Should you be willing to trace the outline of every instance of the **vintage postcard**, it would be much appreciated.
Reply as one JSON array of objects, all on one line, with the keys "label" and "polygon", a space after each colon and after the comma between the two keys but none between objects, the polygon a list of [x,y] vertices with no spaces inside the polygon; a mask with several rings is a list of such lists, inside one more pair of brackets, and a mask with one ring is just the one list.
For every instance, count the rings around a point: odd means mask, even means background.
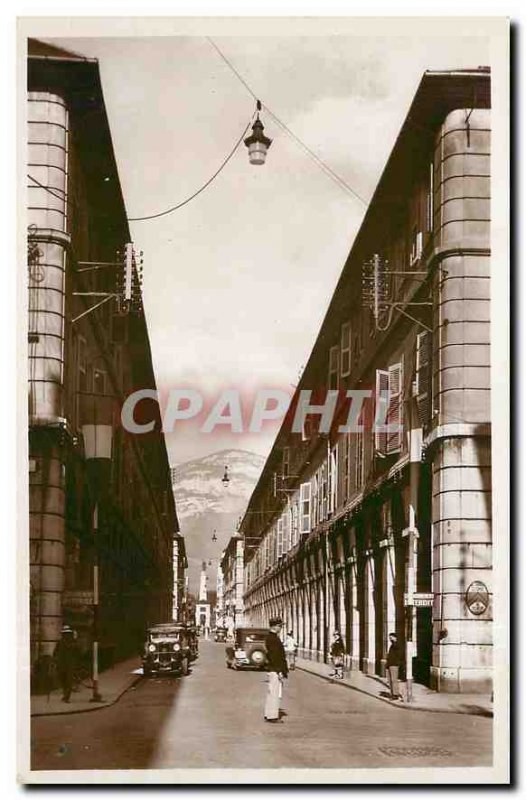
[{"label": "vintage postcard", "polygon": [[19,525],[19,779],[22,783],[505,784],[509,782],[508,414],[509,390],[509,22],[504,17],[168,18],[24,17],[18,20],[19,405],[18,444],[22,459]]}]

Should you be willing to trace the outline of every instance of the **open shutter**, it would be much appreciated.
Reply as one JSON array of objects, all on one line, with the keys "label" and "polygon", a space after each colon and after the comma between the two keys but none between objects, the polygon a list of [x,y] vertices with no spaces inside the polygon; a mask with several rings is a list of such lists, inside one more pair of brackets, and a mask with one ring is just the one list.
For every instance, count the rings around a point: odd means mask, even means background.
[{"label": "open shutter", "polygon": [[[388,417],[384,413],[378,414],[380,403],[384,406],[388,402],[387,397],[389,390],[389,372],[384,370],[376,370],[376,383],[375,400],[376,412],[374,438],[375,451],[380,454],[385,455],[387,446],[387,436],[386,432],[377,430],[378,427],[385,427]],[[379,425],[378,421],[379,417],[381,421]]]},{"label": "open shutter", "polygon": [[284,520],[282,516],[277,523],[277,551],[276,558],[279,559],[284,551]]},{"label": "open shutter", "polygon": [[343,323],[341,330],[341,345],[340,368],[342,377],[348,376],[351,370],[352,357],[351,352],[352,332],[350,323]]},{"label": "open shutter", "polygon": [[414,391],[414,395],[416,399],[419,418],[422,427],[426,427],[429,423],[431,414],[431,375],[430,371],[431,357],[431,335],[427,330],[418,334],[416,340],[416,361]]},{"label": "open shutter", "polygon": [[338,443],[331,450],[329,456],[329,514],[333,514],[337,506],[338,469]]},{"label": "open shutter", "polygon": [[329,364],[328,387],[330,389],[337,389],[339,384],[339,348],[337,345],[330,348],[329,355]]},{"label": "open shutter", "polygon": [[363,489],[364,477],[364,432],[359,432],[355,434],[355,453],[354,486],[355,491],[360,491]]},{"label": "open shutter", "polygon": [[402,363],[397,363],[389,367],[389,407],[387,419],[388,426],[397,429],[392,432],[387,432],[386,443],[386,453],[389,454],[398,452],[402,449],[403,435],[402,423],[403,411],[403,368]]},{"label": "open shutter", "polygon": [[309,533],[311,529],[311,486],[310,482],[301,484],[300,492],[301,512],[301,533]]}]

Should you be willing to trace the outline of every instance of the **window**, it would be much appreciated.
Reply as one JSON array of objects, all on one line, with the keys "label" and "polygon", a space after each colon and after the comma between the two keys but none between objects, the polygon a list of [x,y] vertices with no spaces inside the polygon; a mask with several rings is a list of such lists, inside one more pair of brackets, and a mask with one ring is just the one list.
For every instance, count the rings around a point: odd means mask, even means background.
[{"label": "window", "polygon": [[337,506],[337,495],[338,473],[338,443],[330,450],[328,464],[328,513],[333,514]]},{"label": "window", "polygon": [[433,224],[434,202],[433,196],[434,192],[434,164],[432,161],[429,166],[429,179],[427,201],[427,231],[432,233],[433,229]]},{"label": "window", "polygon": [[276,556],[278,560],[281,557],[284,551],[284,526],[283,524],[284,522],[283,517],[278,520],[277,525],[277,551]]},{"label": "window", "polygon": [[309,533],[311,529],[311,487],[310,482],[301,484],[300,492],[301,514],[301,533]]},{"label": "window", "polygon": [[357,493],[362,490],[364,482],[364,435],[362,431],[355,434],[355,447],[354,480],[354,488]]},{"label": "window", "polygon": [[291,546],[295,546],[297,544],[299,536],[298,513],[299,510],[297,501],[294,501],[291,507]]},{"label": "window", "polygon": [[[377,370],[376,377],[376,413],[374,438],[375,436],[375,451],[380,455],[386,455],[398,452],[402,449],[403,433],[402,427],[403,407],[403,362],[390,365],[388,370]],[[395,429],[391,431],[385,430],[377,430],[377,428],[391,428]],[[384,407],[387,402],[387,409]]]},{"label": "window", "polygon": [[416,351],[415,380],[413,386],[413,394],[416,399],[418,413],[420,421],[423,427],[429,424],[431,416],[431,334],[427,330],[417,334],[416,341]]},{"label": "window", "polygon": [[345,323],[341,329],[341,353],[340,360],[341,376],[344,377],[350,375],[352,360],[351,361],[352,338],[351,323]]},{"label": "window", "polygon": [[402,422],[403,412],[403,373],[402,362],[389,366],[389,406],[388,410],[387,423],[389,427],[396,429],[387,433],[386,448],[387,454],[399,452],[402,448],[403,436]]},{"label": "window", "polygon": [[330,389],[337,389],[339,384],[339,346],[334,346],[330,348],[329,355],[329,364],[328,387]]},{"label": "window", "polygon": [[375,400],[376,410],[374,426],[374,447],[376,452],[385,455],[386,451],[386,432],[377,429],[380,427],[385,427],[387,420],[387,411],[385,407],[388,402],[389,382],[389,372],[384,370],[376,370],[376,381]]},{"label": "window", "polygon": [[411,247],[410,264],[413,265],[419,260],[422,254],[423,246],[423,236],[422,231],[419,231],[415,225],[412,232],[411,243]]},{"label": "window", "polygon": [[282,477],[287,478],[289,474],[290,470],[290,450],[287,446],[283,451],[282,468]]},{"label": "window", "polygon": [[342,444],[342,499],[343,503],[346,503],[350,495],[349,489],[350,483],[349,484],[350,474],[350,435],[352,434],[348,433],[343,435]]}]

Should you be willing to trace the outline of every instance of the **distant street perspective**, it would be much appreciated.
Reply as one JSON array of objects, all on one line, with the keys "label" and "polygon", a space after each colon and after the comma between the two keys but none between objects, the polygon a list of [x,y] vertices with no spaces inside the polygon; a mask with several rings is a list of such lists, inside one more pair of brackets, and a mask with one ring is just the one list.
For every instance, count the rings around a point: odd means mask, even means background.
[{"label": "distant street perspective", "polygon": [[226,669],[224,644],[203,640],[197,661],[187,677],[160,676],[140,680],[113,705],[93,712],[32,718],[32,755],[34,770],[206,768],[215,767],[261,768],[284,767],[309,768],[349,767],[488,766],[492,760],[492,719],[467,714],[413,711],[397,708],[365,694],[328,681],[297,668],[290,673],[283,690],[281,725],[266,725],[262,715],[268,675],[263,671]]}]

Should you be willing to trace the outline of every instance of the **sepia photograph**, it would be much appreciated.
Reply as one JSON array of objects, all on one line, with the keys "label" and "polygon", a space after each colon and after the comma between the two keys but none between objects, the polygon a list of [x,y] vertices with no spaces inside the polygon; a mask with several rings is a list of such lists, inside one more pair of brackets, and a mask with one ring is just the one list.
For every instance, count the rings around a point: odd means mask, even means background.
[{"label": "sepia photograph", "polygon": [[19,17],[17,38],[18,258],[18,668],[19,779],[22,783],[501,784],[509,783],[509,414],[509,170],[509,20],[504,17],[121,17]]}]

